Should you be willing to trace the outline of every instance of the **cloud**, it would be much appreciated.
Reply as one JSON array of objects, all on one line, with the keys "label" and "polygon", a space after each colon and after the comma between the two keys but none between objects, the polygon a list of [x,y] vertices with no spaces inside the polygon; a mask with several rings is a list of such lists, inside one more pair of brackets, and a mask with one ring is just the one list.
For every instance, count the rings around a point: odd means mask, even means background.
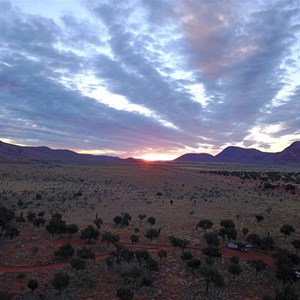
[{"label": "cloud", "polygon": [[286,100],[281,104],[270,108],[268,112],[264,116],[261,122],[267,126],[274,124],[280,125],[278,130],[272,133],[271,132],[271,136],[275,138],[280,138],[286,136],[300,136],[300,117],[298,113],[299,107],[300,89],[300,85],[297,85],[290,96],[286,98]]},{"label": "cloud", "polygon": [[[299,87],[296,82],[300,67],[297,53],[299,49],[300,5],[295,1],[276,0],[271,3],[259,0],[249,3],[240,2],[179,0],[127,1],[83,1],[80,11],[57,12],[60,18],[27,13],[6,1],[0,2],[0,43],[0,107],[1,111],[0,126],[3,138],[24,142],[77,149],[116,151],[129,155],[151,148],[155,151],[167,152],[203,148],[217,150],[228,144],[243,144],[247,146],[268,147],[268,143],[255,142],[254,129],[260,127],[281,124],[275,131],[269,133],[270,139],[299,134]],[[127,110],[113,102],[118,97],[128,103]]]},{"label": "cloud", "polygon": [[[41,141],[46,141],[52,145],[59,146],[67,142],[70,147],[86,146],[81,144],[82,139],[90,141],[86,147],[111,148],[125,149],[128,151],[137,149],[145,143],[145,148],[147,146],[166,148],[171,144],[179,146],[179,142],[173,141],[171,136],[174,131],[163,127],[156,122],[135,113],[125,112],[112,109],[92,99],[82,96],[79,91],[67,89],[57,80],[63,72],[69,75],[73,72],[81,72],[83,68],[80,62],[80,58],[73,53],[61,51],[55,47],[54,41],[61,39],[60,32],[53,23],[41,18],[32,18],[27,20],[23,27],[17,26],[19,15],[15,15],[13,19],[8,18],[1,21],[9,33],[19,39],[1,37],[13,51],[8,51],[2,55],[3,64],[0,72],[1,84],[1,103],[2,119],[0,124],[4,135],[19,140],[23,139]],[[36,38],[36,31],[43,27],[43,37],[42,41]],[[38,49],[33,48],[37,44],[41,44]],[[178,133],[179,140],[185,138]],[[53,30],[59,35],[53,37]],[[24,32],[26,37],[21,37]]]},{"label": "cloud", "polygon": [[[290,29],[294,26],[295,16],[300,14],[298,9],[284,5],[282,1],[275,1],[265,6],[259,0],[250,8],[245,7],[246,14],[241,13],[243,8],[234,1],[229,3],[221,2],[208,2],[184,1],[185,11],[183,26],[190,44],[189,52],[191,65],[199,69],[199,78],[202,82],[210,99],[208,108],[212,113],[210,117],[214,120],[222,119],[230,120],[229,124],[221,127],[224,131],[224,138],[229,133],[232,142],[240,141],[251,129],[259,119],[263,110],[269,105],[277,94],[285,85],[285,70],[282,66],[283,61],[291,55],[291,44],[297,43],[297,35]],[[254,7],[261,9],[256,11]]]}]

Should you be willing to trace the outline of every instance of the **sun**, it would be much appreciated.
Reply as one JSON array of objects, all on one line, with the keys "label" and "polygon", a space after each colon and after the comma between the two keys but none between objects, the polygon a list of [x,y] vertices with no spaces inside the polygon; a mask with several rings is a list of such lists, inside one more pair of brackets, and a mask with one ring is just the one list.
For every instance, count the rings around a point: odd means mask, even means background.
[{"label": "sun", "polygon": [[170,161],[176,158],[178,156],[174,154],[160,153],[147,153],[143,155],[137,158],[139,158],[148,161]]}]

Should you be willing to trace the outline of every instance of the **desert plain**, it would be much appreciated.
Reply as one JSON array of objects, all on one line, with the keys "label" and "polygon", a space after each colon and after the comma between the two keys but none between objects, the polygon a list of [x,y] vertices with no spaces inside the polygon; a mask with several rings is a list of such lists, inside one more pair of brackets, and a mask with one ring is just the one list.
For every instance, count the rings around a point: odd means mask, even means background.
[{"label": "desert plain", "polygon": [[[247,237],[242,231],[243,227],[262,237],[271,236],[274,240],[275,246],[296,252],[290,241],[300,238],[300,195],[299,191],[300,167],[292,166],[257,166],[226,164],[142,163],[106,163],[95,165],[78,165],[47,163],[30,163],[0,164],[0,204],[14,211],[16,216],[25,216],[26,222],[15,223],[20,233],[11,239],[2,232],[0,236],[0,290],[2,299],[118,299],[116,290],[123,288],[132,291],[134,299],[263,299],[265,295],[274,299],[284,283],[277,278],[271,249],[267,253],[251,249],[245,252],[227,249],[228,240],[220,238],[220,257],[214,258],[213,266],[222,274],[224,281],[223,286],[216,286],[211,282],[207,293],[205,281],[200,268],[208,263],[201,249],[208,247],[204,237],[204,230],[196,226],[200,220],[209,219],[214,225],[206,231],[219,233],[221,220],[231,219],[235,224],[237,232],[236,241],[245,242]],[[129,280],[124,274],[139,264],[135,261],[108,264],[107,260],[115,250],[115,246],[102,240],[101,235],[107,231],[120,237],[119,243],[133,252],[137,250],[147,250],[158,266],[151,272],[142,267],[136,277]],[[96,259],[86,261],[85,269],[75,272],[68,259],[62,259],[53,254],[59,247],[69,242],[75,250],[85,246],[95,251]],[[67,234],[51,234],[45,229],[52,215],[60,213],[67,224],[77,224],[80,230],[71,237]],[[189,252],[202,263],[194,270],[180,257],[183,251],[170,243],[170,235],[190,242],[183,252]],[[102,219],[99,238],[88,241],[80,238],[80,231],[92,224],[97,217]],[[54,274],[61,271],[69,275],[69,285],[60,292],[54,288],[52,281]],[[26,219],[29,212],[35,213],[44,212],[45,225],[38,228]],[[242,273],[234,277],[228,270],[231,256],[239,256]],[[254,269],[247,262],[252,259],[261,259],[267,263],[267,267],[256,275]],[[117,226],[113,219],[126,213],[132,216],[128,226]],[[285,224],[291,224],[296,231],[285,238],[280,229]],[[144,237],[149,228],[159,231],[159,237],[151,239]],[[32,291],[27,287],[30,279],[38,280],[38,287]],[[292,282],[293,290],[299,295],[300,279]],[[167,256],[159,259],[158,250],[165,250]],[[138,243],[131,242],[130,238],[133,234],[138,236]],[[147,222],[148,217],[155,217],[155,225]],[[286,189],[287,184],[293,185],[295,189]],[[263,215],[263,220],[258,221],[256,215]],[[146,215],[143,221],[139,215]],[[148,277],[148,284],[143,278]]]}]

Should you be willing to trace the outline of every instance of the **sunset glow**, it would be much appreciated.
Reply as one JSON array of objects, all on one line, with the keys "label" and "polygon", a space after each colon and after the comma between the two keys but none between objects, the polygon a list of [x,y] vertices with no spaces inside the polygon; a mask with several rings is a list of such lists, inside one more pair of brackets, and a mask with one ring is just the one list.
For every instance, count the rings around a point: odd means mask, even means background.
[{"label": "sunset glow", "polygon": [[144,154],[144,155],[137,158],[139,158],[148,161],[169,161],[174,159],[179,156],[178,155],[172,154],[165,154],[153,153]]}]

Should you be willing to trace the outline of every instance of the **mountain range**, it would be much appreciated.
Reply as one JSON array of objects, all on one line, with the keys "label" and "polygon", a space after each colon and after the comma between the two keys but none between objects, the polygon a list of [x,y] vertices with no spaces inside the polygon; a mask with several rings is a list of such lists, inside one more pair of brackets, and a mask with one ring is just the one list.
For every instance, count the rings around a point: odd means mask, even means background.
[{"label": "mountain range", "polygon": [[40,147],[31,147],[19,146],[2,142],[0,140],[0,162],[35,162],[58,162],[86,164],[84,163],[93,164],[108,162],[116,162],[125,161],[120,158],[116,157],[101,155],[79,154],[75,152],[68,150],[61,150],[63,149],[54,150],[50,148],[42,146]]},{"label": "mountain range", "polygon": [[242,148],[240,147],[230,146],[226,148],[218,154],[214,156],[209,154],[203,153],[198,154],[192,153],[185,154],[175,159],[174,161],[179,162],[194,162],[192,163],[201,162],[231,163],[254,164],[262,165],[279,164],[300,164],[300,141],[296,141],[282,151],[274,153],[267,152],[263,152],[253,148],[249,149]]},{"label": "mountain range", "polygon": [[[0,162],[50,162],[67,163],[88,164],[111,163],[118,163],[122,162],[129,163],[137,163],[143,160],[131,158],[123,159],[117,157],[102,155],[80,154],[73,151],[60,149],[56,150],[43,146],[39,147],[35,147],[19,146],[2,142],[0,140]],[[185,154],[172,161],[180,164],[180,162],[189,163],[211,162],[212,163],[231,163],[254,164],[262,165],[279,164],[300,164],[300,141],[296,141],[282,151],[274,153],[264,152],[254,149],[248,149],[232,146],[226,148],[218,154],[214,156],[206,153],[191,153]]]}]

